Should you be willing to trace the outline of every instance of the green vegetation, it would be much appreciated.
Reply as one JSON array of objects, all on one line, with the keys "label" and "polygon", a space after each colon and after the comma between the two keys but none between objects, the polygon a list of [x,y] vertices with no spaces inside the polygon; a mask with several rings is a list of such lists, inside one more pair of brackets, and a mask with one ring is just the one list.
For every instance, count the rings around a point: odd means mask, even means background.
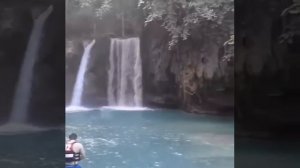
[{"label": "green vegetation", "polygon": [[227,20],[226,16],[229,12],[233,12],[233,0],[140,0],[139,5],[146,11],[147,15],[145,22],[146,26],[148,22],[157,21],[162,21],[162,25],[170,34],[171,39],[169,43],[169,47],[170,49],[177,44],[180,39],[185,40],[191,35],[191,30],[195,28],[201,28],[201,26],[208,26],[213,29],[219,26],[225,27],[229,25],[223,26],[223,25]]},{"label": "green vegetation", "polygon": [[[151,22],[160,22],[163,27],[168,31],[170,36],[169,45],[170,50],[179,43],[180,40],[186,40],[193,35],[192,31],[196,29],[207,31],[210,36],[222,36],[225,34],[229,34],[227,39],[233,43],[233,33],[233,13],[234,5],[233,0],[136,0],[134,1],[128,0],[73,0],[72,9],[67,10],[70,12],[76,12],[76,8],[87,8],[92,11],[95,18],[101,19],[113,9],[118,9],[114,11],[119,11],[119,16],[125,13],[128,8],[129,3],[132,3],[144,11],[145,17],[145,27]],[[233,53],[231,53],[226,55],[226,59],[233,57]]]}]

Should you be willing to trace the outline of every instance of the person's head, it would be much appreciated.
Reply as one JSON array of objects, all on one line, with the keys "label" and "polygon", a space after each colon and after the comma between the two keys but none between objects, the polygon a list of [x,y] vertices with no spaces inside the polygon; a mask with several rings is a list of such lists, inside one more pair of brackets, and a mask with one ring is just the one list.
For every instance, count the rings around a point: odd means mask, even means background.
[{"label": "person's head", "polygon": [[76,140],[77,138],[77,134],[73,133],[69,135],[69,139],[72,140]]}]

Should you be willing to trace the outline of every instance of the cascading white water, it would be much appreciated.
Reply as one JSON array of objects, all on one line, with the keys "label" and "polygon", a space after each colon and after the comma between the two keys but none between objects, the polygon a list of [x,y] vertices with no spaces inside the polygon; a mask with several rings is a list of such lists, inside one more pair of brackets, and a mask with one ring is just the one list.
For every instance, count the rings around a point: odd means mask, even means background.
[{"label": "cascading white water", "polygon": [[39,48],[41,43],[40,41],[42,33],[43,28],[46,20],[51,13],[54,7],[50,6],[40,15],[34,21],[33,29],[32,30],[25,54],[23,63],[21,68],[20,75],[18,81],[13,103],[12,110],[10,118],[10,122],[16,123],[26,123],[27,119],[28,104],[29,104],[31,90],[34,65],[38,55]]},{"label": "cascading white water", "polygon": [[81,106],[81,100],[84,87],[84,78],[87,66],[88,66],[88,62],[90,57],[90,53],[91,49],[95,43],[95,40],[92,40],[84,49],[84,51],[80,64],[76,79],[76,80],[73,91],[71,103],[71,106],[75,107],[76,106]]},{"label": "cascading white water", "polygon": [[108,88],[107,92],[108,98],[108,102],[110,106],[121,106],[142,107],[142,68],[140,52],[140,38],[131,38],[125,39],[113,38],[111,40],[109,61],[110,67],[108,71]]}]

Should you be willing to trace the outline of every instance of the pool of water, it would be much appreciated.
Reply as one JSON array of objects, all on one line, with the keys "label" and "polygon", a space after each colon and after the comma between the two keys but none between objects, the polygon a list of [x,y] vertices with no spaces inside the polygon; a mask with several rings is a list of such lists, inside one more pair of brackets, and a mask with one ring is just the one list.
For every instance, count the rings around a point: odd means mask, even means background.
[{"label": "pool of water", "polygon": [[64,131],[60,130],[52,130],[50,131],[34,132],[22,134],[19,133],[15,135],[0,135],[0,167],[18,168],[22,167],[27,168],[59,168],[64,167],[64,155],[63,151],[64,147],[63,141],[65,136]]},{"label": "pool of water", "polygon": [[94,168],[98,167],[105,168],[155,168],[159,167],[164,168],[234,168],[234,131],[233,118],[229,117],[204,116],[189,114],[177,111],[166,110],[125,111],[110,109],[104,109],[100,110],[88,111],[77,113],[66,113],[66,136],[73,132],[77,133],[79,137],[79,141],[85,146],[87,153],[87,158],[80,163],[85,168]]}]

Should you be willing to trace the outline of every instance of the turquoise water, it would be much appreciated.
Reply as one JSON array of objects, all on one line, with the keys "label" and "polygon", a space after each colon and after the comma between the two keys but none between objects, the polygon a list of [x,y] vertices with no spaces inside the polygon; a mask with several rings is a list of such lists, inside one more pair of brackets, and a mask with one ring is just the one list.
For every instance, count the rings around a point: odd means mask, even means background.
[{"label": "turquoise water", "polygon": [[80,164],[85,168],[160,168],[234,168],[234,130],[233,119],[228,117],[204,116],[188,114],[183,112],[167,110],[129,111],[119,111],[118,110],[99,110],[74,113],[68,113],[66,116],[66,136],[73,132],[77,133],[79,137],[79,141],[85,146],[87,153],[87,158]]},{"label": "turquoise water", "polygon": [[7,168],[18,168],[22,167],[27,168],[59,168],[64,167],[64,157],[63,150],[64,146],[61,142],[63,141],[65,136],[64,131],[47,131],[31,133],[27,134],[11,135],[0,135],[0,167]]}]

